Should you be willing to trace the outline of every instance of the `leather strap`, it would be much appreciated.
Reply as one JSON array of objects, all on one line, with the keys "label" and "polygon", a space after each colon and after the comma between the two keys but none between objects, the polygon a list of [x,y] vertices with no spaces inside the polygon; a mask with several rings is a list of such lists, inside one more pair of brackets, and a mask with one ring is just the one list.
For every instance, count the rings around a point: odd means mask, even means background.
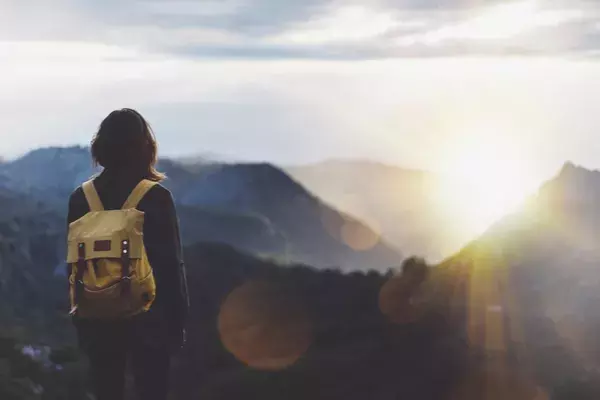
[{"label": "leather strap", "polygon": [[130,272],[130,241],[126,239],[121,241],[121,253],[122,275],[122,295],[129,295],[131,287]]},{"label": "leather strap", "polygon": [[89,206],[91,212],[98,211],[104,211],[104,207],[93,182],[93,180],[90,180],[82,184],[82,188]]},{"label": "leather strap", "polygon": [[83,277],[85,272],[86,266],[86,262],[85,258],[86,252],[85,243],[79,243],[78,246],[78,256],[77,269],[75,279],[75,305],[78,305],[80,300],[83,293],[84,288]]},{"label": "leather strap", "polygon": [[140,202],[148,192],[151,189],[159,183],[149,180],[141,180],[138,184],[134,189],[124,204],[122,208],[124,210],[137,208]]}]

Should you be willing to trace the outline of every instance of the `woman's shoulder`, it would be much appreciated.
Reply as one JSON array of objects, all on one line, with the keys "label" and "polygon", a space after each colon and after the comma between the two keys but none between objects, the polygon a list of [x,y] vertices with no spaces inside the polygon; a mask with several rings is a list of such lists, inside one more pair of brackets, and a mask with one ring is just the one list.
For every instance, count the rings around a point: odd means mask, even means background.
[{"label": "woman's shoulder", "polygon": [[162,184],[158,183],[151,188],[140,202],[138,209],[146,213],[146,215],[149,219],[160,218],[160,219],[171,218],[176,214],[176,208],[173,196],[170,190]]},{"label": "woman's shoulder", "polygon": [[150,193],[154,193],[158,196],[172,196],[172,194],[170,190],[161,182],[156,182],[152,188],[149,192]]},{"label": "woman's shoulder", "polygon": [[99,175],[96,175],[91,177],[85,182],[83,182],[73,190],[70,196],[70,202],[77,201],[85,201],[85,194],[83,189],[83,185],[87,182],[90,181],[96,183],[97,178],[98,179]]},{"label": "woman's shoulder", "polygon": [[69,198],[68,211],[68,222],[71,223],[78,219],[82,217],[89,211],[89,207],[86,200],[85,195],[81,186],[74,190],[71,194]]},{"label": "woman's shoulder", "polygon": [[69,198],[69,204],[74,204],[79,203],[85,200],[85,195],[83,190],[82,185],[80,185],[72,192]]},{"label": "woman's shoulder", "polygon": [[156,202],[162,204],[169,204],[174,202],[172,192],[165,186],[159,182],[154,185],[148,192],[144,199],[148,202]]}]

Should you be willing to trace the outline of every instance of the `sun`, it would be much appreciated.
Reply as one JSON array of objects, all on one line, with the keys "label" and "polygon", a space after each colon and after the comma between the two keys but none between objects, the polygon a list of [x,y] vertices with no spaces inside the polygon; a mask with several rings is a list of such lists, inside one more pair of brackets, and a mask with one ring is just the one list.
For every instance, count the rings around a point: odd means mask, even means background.
[{"label": "sun", "polygon": [[518,146],[505,139],[501,140],[496,135],[474,135],[464,140],[456,140],[449,148],[444,161],[443,176],[440,184],[438,201],[445,212],[455,217],[456,228],[466,235],[474,235],[482,233],[492,224],[519,207],[527,197],[535,191],[539,182],[535,178],[531,167],[517,150]]}]

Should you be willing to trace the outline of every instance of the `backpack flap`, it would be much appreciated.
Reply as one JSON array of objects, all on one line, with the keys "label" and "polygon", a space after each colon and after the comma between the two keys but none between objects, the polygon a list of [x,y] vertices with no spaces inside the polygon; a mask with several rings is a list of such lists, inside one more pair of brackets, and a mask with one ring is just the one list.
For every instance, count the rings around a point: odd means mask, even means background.
[{"label": "backpack flap", "polygon": [[79,247],[80,243],[85,243],[85,260],[108,258],[121,259],[121,244],[125,240],[129,240],[129,258],[134,259],[141,259],[143,252],[143,233],[144,213],[134,209],[122,210],[96,212],[92,212],[71,224],[69,229],[67,263],[76,263],[79,258]]}]

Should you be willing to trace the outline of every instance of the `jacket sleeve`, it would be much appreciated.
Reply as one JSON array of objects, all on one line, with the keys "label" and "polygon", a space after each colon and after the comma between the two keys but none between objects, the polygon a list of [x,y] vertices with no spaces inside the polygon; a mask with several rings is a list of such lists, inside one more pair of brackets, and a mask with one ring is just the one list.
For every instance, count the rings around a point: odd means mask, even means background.
[{"label": "jacket sleeve", "polygon": [[157,296],[155,304],[158,307],[163,307],[170,327],[179,330],[184,328],[188,312],[189,304],[185,266],[183,260],[178,217],[172,195],[168,190],[162,187],[157,187],[153,189],[156,199],[154,203],[145,210],[146,217],[144,230],[145,242],[149,260],[153,268],[157,285]]}]

